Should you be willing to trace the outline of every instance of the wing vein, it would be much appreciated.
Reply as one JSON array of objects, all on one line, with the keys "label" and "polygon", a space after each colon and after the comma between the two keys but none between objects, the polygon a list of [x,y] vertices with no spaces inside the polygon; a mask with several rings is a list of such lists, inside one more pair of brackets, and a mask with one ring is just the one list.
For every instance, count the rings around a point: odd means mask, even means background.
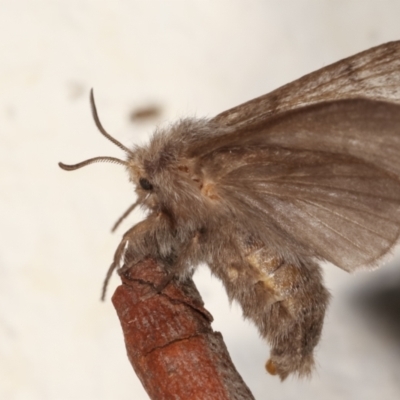
[{"label": "wing vein", "polygon": [[388,240],[387,238],[383,236],[378,232],[354,220],[334,211],[320,205],[311,201],[303,199],[299,199],[299,201],[310,204],[316,207],[326,211],[344,220],[354,224],[355,225],[359,226],[367,231],[368,231],[382,238],[383,239]]},{"label": "wing vein", "polygon": [[[294,183],[301,186],[311,186],[329,190],[331,191],[333,190],[350,194],[354,194],[357,195],[361,193],[357,191],[345,188],[340,188],[332,186],[326,185],[316,185],[315,182],[309,182],[289,181],[291,182],[285,181],[277,181],[273,181],[279,183],[277,182],[287,183],[291,184]],[[362,193],[363,196],[367,196],[367,197],[379,199],[383,200],[396,204],[399,202],[399,199],[392,198],[387,196],[383,197],[382,195],[377,195],[370,193]]]},{"label": "wing vein", "polygon": [[306,213],[311,216],[311,217],[316,219],[329,230],[335,233],[343,239],[348,242],[355,247],[363,251],[365,251],[365,248],[361,247],[351,240],[335,229],[327,224],[323,221],[321,219],[305,210],[302,210]]}]

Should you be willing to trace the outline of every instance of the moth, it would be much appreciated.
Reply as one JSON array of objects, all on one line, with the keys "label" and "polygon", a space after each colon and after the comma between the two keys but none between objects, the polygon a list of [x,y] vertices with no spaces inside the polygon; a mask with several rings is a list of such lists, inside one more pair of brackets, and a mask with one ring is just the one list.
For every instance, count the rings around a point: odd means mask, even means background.
[{"label": "moth", "polygon": [[137,200],[118,221],[117,226],[137,205],[147,210],[147,217],[124,234],[107,277],[107,281],[113,270],[129,260],[128,268],[147,256],[155,258],[165,266],[169,276],[184,279],[192,274],[198,264],[206,263],[213,274],[223,282],[230,300],[235,300],[241,305],[244,317],[254,322],[261,336],[269,342],[271,350],[265,369],[283,379],[292,373],[302,376],[310,375],[314,365],[313,351],[319,340],[330,295],[323,284],[320,262],[327,261],[349,272],[364,268],[371,269],[380,266],[399,240],[400,230],[400,40],[375,47],[330,65],[264,95],[208,119],[184,118],[165,129],[157,129],[147,145],[128,148],[109,135],[101,125],[91,91],[91,103],[94,120],[101,133],[125,152],[126,160],[109,157],[96,157],[74,165],[59,164],[62,169],[74,170],[96,162],[114,162],[125,166],[130,180],[136,187]]}]

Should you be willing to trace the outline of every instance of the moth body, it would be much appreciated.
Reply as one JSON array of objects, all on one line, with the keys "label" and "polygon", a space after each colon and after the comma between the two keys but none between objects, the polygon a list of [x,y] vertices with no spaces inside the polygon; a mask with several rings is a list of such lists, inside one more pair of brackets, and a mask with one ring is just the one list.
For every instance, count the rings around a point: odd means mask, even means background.
[{"label": "moth body", "polygon": [[[274,158],[290,159],[293,155],[288,150],[271,146],[253,145],[222,148],[217,152],[191,158],[191,152],[199,146],[197,142],[229,134],[232,129],[221,129],[208,120],[182,120],[167,131],[159,131],[155,133],[148,146],[135,148],[128,157],[128,171],[131,181],[135,184],[139,202],[148,212],[147,218],[127,233],[124,240],[128,243],[123,264],[129,267],[149,255],[162,261],[171,275],[184,280],[200,262],[208,264],[213,274],[223,282],[231,301],[237,301],[242,307],[244,316],[254,322],[262,336],[272,344],[270,366],[283,380],[292,371],[304,376],[310,373],[313,365],[313,349],[320,337],[325,309],[330,296],[322,284],[320,268],[310,257],[285,257],[285,250],[280,251],[276,243],[271,246],[267,237],[260,235],[255,224],[240,215],[241,211],[236,204],[230,204],[229,197],[224,191],[224,179],[233,179],[240,168],[269,168],[274,177]],[[313,156],[303,151],[299,156],[308,159]],[[247,191],[245,185],[240,190]]]}]

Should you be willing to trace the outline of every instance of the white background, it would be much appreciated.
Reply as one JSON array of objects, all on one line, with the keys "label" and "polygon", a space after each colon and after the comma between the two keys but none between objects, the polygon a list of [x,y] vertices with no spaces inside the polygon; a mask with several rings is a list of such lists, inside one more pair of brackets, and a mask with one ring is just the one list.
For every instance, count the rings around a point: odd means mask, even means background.
[{"label": "white background", "polygon": [[[212,116],[228,108],[267,92],[302,75],[369,47],[400,38],[400,2],[395,0],[334,0],[220,1],[46,0],[0,0],[0,395],[0,399],[83,400],[148,399],[126,358],[120,326],[109,298],[119,280],[114,276],[106,304],[99,301],[102,281],[122,233],[141,216],[138,211],[112,236],[108,229],[135,198],[122,166],[99,164],[71,173],[60,170],[56,162],[74,163],[93,156],[106,155],[122,157],[121,151],[103,138],[96,130],[91,118],[88,97],[90,87],[94,87],[100,116],[107,130],[127,145],[144,142],[156,125],[184,116]],[[214,329],[222,331],[236,366],[258,399],[377,399],[388,400],[400,398],[400,299],[400,267],[395,261],[377,271],[351,276],[329,265],[325,270],[326,283],[334,296],[327,317],[322,340],[317,352],[318,368],[311,380],[289,379],[283,384],[265,372],[264,367],[269,351],[250,323],[243,321],[237,305],[229,306],[222,285],[212,277],[206,267],[198,271],[195,278],[207,307],[215,316]],[[159,119],[142,124],[129,121],[131,109],[157,103],[164,111]]]}]

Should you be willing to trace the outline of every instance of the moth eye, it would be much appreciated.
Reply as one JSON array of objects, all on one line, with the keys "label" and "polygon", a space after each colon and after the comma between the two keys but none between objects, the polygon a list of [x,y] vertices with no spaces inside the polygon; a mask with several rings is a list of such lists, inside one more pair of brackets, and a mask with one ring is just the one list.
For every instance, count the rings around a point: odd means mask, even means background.
[{"label": "moth eye", "polygon": [[140,177],[139,182],[141,186],[144,190],[149,191],[153,189],[153,185],[145,178],[141,178]]}]

